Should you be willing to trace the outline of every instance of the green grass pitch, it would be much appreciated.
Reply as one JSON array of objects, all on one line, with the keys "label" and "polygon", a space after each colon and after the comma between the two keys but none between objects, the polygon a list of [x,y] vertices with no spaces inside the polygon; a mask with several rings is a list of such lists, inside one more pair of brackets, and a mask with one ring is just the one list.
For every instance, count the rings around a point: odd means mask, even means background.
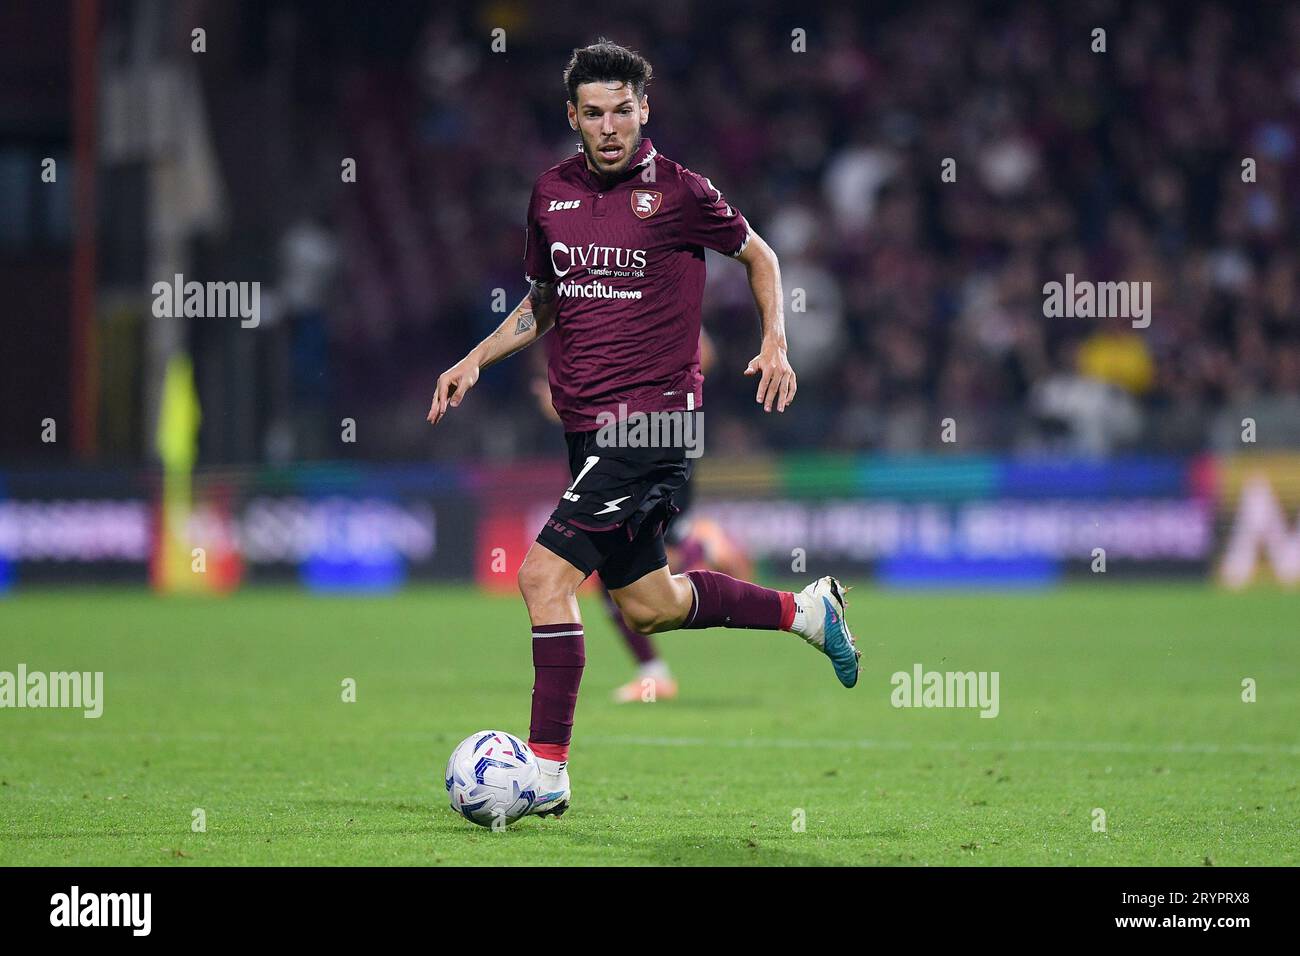
[{"label": "green grass pitch", "polygon": [[[575,804],[561,820],[525,819],[502,834],[474,827],[447,809],[441,774],[453,745],[479,728],[527,734],[531,664],[527,620],[519,599],[485,597],[468,588],[421,588],[375,598],[321,598],[290,590],[248,590],[227,599],[160,599],[132,590],[16,592],[0,600],[0,669],[104,671],[105,713],[97,721],[66,710],[0,710],[0,865],[587,864],[1271,865],[1300,863],[1295,821],[1300,818],[1300,596],[1268,590],[1233,596],[1204,588],[1107,584],[1041,594],[852,592],[849,615],[866,665],[856,690],[842,689],[825,659],[788,634],[724,630],[676,632],[658,638],[683,687],[678,701],[616,706],[608,694],[633,671],[597,600],[584,599],[588,658],[571,759]],[[1000,715],[983,720],[975,710],[894,708],[890,676],[917,663],[929,670],[1000,672]],[[1242,679],[1257,680],[1257,702],[1242,702]],[[342,701],[343,679],[356,680],[357,702]],[[194,809],[206,813],[206,832],[191,832]],[[1105,811],[1105,833],[1094,830],[1097,808]]]}]

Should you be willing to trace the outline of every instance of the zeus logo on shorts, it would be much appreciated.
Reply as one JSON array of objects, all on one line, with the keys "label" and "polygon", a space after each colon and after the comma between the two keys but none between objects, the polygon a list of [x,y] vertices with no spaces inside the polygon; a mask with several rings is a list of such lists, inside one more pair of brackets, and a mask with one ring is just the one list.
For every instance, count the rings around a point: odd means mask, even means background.
[{"label": "zeus logo on shorts", "polygon": [[549,518],[545,525],[568,538],[574,538],[575,532],[560,522],[553,518]]}]

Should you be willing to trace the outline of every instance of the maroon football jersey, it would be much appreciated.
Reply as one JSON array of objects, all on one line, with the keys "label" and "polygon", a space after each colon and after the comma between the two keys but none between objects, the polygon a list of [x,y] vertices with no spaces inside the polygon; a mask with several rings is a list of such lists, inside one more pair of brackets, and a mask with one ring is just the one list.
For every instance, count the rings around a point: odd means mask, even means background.
[{"label": "maroon football jersey", "polygon": [[657,153],[649,139],[643,139],[624,175],[607,183],[588,169],[582,152],[544,172],[536,181],[528,207],[525,258],[526,278],[556,283],[558,310],[549,350],[549,378],[552,400],[567,432],[598,429],[598,413],[618,414],[621,403],[629,413],[703,408],[699,344],[705,270],[704,247],[729,255],[738,255],[750,237],[747,221],[708,180]]}]

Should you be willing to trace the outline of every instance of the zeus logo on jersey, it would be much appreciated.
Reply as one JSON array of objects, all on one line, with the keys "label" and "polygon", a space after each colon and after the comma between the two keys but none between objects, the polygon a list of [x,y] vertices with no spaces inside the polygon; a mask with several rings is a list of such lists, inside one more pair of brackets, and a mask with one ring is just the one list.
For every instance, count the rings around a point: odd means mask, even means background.
[{"label": "zeus logo on jersey", "polygon": [[552,200],[547,211],[552,211],[574,209],[580,207],[581,199],[576,200]]},{"label": "zeus logo on jersey", "polygon": [[634,269],[644,269],[646,265],[646,251],[642,249],[630,249],[590,244],[584,247],[570,247],[561,242],[553,242],[550,247],[550,253],[552,268],[556,277],[564,277],[574,267]]}]

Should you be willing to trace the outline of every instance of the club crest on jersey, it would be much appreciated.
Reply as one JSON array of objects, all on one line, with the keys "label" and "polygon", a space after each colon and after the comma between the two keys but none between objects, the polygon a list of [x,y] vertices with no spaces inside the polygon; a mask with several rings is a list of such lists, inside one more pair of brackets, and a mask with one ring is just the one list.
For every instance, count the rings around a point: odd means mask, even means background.
[{"label": "club crest on jersey", "polygon": [[634,214],[641,219],[647,219],[658,211],[662,203],[662,193],[657,191],[637,189],[631,192],[631,204]]}]

